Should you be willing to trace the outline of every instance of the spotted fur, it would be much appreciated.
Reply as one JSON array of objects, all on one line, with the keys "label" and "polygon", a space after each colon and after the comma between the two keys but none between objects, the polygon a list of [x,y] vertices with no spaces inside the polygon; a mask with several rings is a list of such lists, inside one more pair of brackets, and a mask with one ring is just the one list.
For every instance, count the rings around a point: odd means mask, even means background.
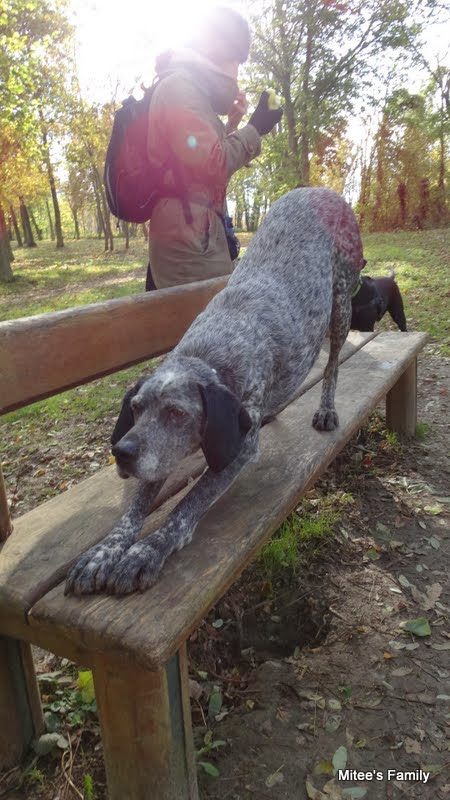
[{"label": "spotted fur", "polygon": [[[318,431],[331,431],[339,424],[334,404],[339,352],[350,328],[351,300],[363,262],[362,245],[356,220],[349,206],[333,191],[320,188],[301,188],[286,194],[273,205],[225,288],[195,320],[177,346],[148,378],[140,381],[127,398],[113,436],[113,449],[121,476],[133,475],[141,482],[130,507],[111,534],[84,554],[68,575],[65,591],[80,594],[102,591],[121,594],[146,589],[156,581],[168,556],[191,541],[196,525],[208,508],[228,489],[246,463],[257,455],[260,426],[274,418],[299,388],[316,359],[328,329],[330,333],[330,355],[325,371],[320,406],[312,421]],[[179,461],[202,447],[209,467],[156,533],[135,541],[161,485]]]}]

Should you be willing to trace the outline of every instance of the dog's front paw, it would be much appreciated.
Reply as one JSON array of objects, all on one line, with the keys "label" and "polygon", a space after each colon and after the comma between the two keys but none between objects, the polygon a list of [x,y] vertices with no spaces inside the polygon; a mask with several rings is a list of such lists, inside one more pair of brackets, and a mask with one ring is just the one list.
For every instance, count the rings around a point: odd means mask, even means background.
[{"label": "dog's front paw", "polygon": [[106,582],[111,570],[124,554],[126,548],[117,543],[116,545],[103,543],[100,543],[83,554],[69,572],[67,576],[64,593],[65,595],[72,594],[79,595],[90,594],[104,590]]},{"label": "dog's front paw", "polygon": [[314,415],[312,423],[313,427],[318,431],[334,431],[339,425],[338,415],[334,409],[326,408],[320,408]]},{"label": "dog's front paw", "polygon": [[155,547],[145,540],[135,544],[128,550],[110,573],[106,585],[107,592],[111,594],[124,595],[137,591],[144,591],[154,584],[157,580],[165,560],[162,550]]}]

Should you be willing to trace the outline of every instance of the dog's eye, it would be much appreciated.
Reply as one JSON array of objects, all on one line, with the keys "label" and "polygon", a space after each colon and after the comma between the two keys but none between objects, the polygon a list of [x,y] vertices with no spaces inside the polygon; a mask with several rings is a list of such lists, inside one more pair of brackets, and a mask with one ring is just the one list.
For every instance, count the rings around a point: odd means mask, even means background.
[{"label": "dog's eye", "polygon": [[187,419],[188,415],[186,411],[176,406],[169,406],[165,408],[170,420],[176,422],[180,422]]}]

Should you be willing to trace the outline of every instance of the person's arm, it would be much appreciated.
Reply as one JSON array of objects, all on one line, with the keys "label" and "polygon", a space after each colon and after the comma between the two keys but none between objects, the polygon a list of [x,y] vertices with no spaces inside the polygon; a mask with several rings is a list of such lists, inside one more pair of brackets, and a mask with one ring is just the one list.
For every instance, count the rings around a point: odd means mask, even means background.
[{"label": "person's arm", "polygon": [[211,111],[207,99],[192,83],[179,76],[165,80],[160,90],[155,91],[150,110],[149,150],[154,153],[158,141],[165,141],[165,145],[176,157],[179,163],[193,170],[200,181],[226,184],[233,173],[248,163],[259,154],[261,147],[261,137],[253,125],[247,125],[222,139],[209,121]]}]

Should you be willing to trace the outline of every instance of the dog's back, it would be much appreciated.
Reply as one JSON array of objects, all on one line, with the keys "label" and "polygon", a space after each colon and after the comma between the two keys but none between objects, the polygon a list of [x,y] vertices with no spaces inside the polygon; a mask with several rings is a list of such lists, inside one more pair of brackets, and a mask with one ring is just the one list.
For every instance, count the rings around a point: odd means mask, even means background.
[{"label": "dog's back", "polygon": [[[216,296],[187,332],[174,352],[199,357],[228,374],[230,384],[239,397],[245,397],[246,391],[254,392],[253,382],[261,379],[261,374],[271,374],[271,406],[277,405],[278,397],[285,397],[298,387],[315,361],[329,326],[333,299],[333,287],[341,282],[343,270],[358,271],[363,265],[362,247],[358,226],[350,208],[341,197],[331,190],[319,188],[296,189],[281,198],[272,206],[232,276],[226,289]],[[229,363],[234,365],[234,374],[229,376]]]}]

